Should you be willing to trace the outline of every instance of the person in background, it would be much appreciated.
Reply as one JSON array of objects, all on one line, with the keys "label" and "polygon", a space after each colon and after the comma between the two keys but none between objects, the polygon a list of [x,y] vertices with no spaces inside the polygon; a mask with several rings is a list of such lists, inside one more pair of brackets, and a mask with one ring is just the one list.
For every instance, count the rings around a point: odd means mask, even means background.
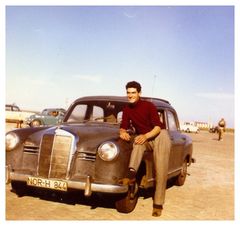
[{"label": "person in background", "polygon": [[218,140],[221,141],[223,140],[223,134],[225,131],[226,127],[226,123],[224,119],[225,118],[221,118],[219,122],[218,123]]},{"label": "person in background", "polygon": [[129,164],[128,177],[122,179],[122,183],[131,186],[135,184],[137,171],[141,163],[144,152],[149,149],[153,151],[155,173],[156,177],[155,192],[153,200],[153,207],[152,216],[160,216],[162,212],[163,206],[165,199],[165,194],[167,183],[168,166],[171,144],[168,132],[164,127],[160,120],[157,110],[153,103],[141,99],[141,85],[135,81],[130,81],[126,85],[127,96],[129,103],[123,110],[122,121],[120,127],[120,138],[126,141],[130,141],[131,137],[127,130],[132,125],[136,131],[136,135],[134,138],[133,149],[131,155]]},{"label": "person in background", "polygon": [[58,112],[56,111],[52,111],[51,115],[55,117],[59,116],[58,115]]}]

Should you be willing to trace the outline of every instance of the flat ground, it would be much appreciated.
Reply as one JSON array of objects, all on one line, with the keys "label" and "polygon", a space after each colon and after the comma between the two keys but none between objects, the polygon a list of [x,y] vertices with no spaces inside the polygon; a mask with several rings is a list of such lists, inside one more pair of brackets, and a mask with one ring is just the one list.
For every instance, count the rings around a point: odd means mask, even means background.
[{"label": "flat ground", "polygon": [[202,131],[198,134],[190,134],[193,140],[194,148],[194,157],[197,161],[189,167],[190,176],[188,176],[184,185],[180,187],[174,186],[168,188],[166,194],[166,199],[163,212],[161,217],[157,218],[151,216],[152,206],[152,201],[151,194],[145,197],[141,196],[134,211],[128,214],[123,214],[117,212],[111,199],[99,196],[88,199],[84,199],[80,194],[74,197],[63,197],[57,195],[39,196],[34,195],[32,196],[28,195],[19,197],[11,191],[11,185],[6,185],[6,220],[234,220],[234,133],[228,133],[224,134],[224,140],[220,142],[217,139],[217,135]]}]

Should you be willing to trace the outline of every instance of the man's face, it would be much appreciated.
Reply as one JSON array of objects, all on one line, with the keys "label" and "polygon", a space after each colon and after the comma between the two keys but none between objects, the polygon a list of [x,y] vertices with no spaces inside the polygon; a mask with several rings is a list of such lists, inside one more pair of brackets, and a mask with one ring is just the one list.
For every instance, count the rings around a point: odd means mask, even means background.
[{"label": "man's face", "polygon": [[127,94],[128,100],[130,103],[134,103],[138,101],[140,98],[140,94],[142,94],[138,92],[136,88],[128,88],[127,90]]}]

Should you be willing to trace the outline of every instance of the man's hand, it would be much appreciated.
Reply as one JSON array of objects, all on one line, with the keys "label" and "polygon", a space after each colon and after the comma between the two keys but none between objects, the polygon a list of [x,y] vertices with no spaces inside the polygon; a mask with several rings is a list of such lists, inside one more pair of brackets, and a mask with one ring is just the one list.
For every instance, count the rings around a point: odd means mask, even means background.
[{"label": "man's hand", "polygon": [[144,133],[143,135],[137,135],[139,136],[135,137],[134,142],[136,144],[143,144],[147,141],[147,137]]},{"label": "man's hand", "polygon": [[127,132],[126,130],[122,129],[120,129],[120,138],[126,141],[128,141],[132,138],[131,137]]},{"label": "man's hand", "polygon": [[134,142],[136,143],[134,144],[144,144],[147,140],[156,136],[161,132],[161,128],[159,126],[155,126],[151,131],[145,134],[141,134],[136,137],[135,138]]}]

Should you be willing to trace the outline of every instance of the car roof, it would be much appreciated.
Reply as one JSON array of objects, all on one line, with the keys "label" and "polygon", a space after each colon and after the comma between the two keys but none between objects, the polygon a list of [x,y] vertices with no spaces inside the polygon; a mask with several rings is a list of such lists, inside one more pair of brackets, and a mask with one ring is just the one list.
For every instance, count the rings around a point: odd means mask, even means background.
[{"label": "car roof", "polygon": [[65,109],[61,108],[46,108],[41,111],[67,111]]},{"label": "car roof", "polygon": [[20,110],[20,109],[17,105],[13,104],[5,104],[5,108],[8,107],[12,108],[16,108]]},{"label": "car roof", "polygon": [[[128,102],[128,100],[126,96],[85,96],[80,98],[79,98],[74,101],[74,104],[78,103],[76,102],[87,101],[109,101],[122,102],[127,104]],[[170,103],[170,102],[164,99],[159,98],[147,97],[141,97],[142,100],[146,100],[151,102],[158,107],[165,107],[173,109],[173,108]]]},{"label": "car roof", "polygon": [[5,106],[7,106],[10,107],[8,106],[15,107],[19,107],[17,105],[11,104],[5,104]]}]

